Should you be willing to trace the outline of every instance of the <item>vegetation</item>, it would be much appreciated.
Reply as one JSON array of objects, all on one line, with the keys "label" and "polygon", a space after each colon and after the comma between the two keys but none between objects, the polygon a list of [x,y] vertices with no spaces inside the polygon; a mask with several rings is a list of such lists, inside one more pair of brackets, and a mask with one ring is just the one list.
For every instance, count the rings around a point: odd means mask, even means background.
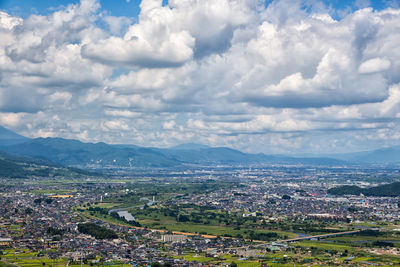
[{"label": "vegetation", "polygon": [[79,224],[78,227],[78,231],[84,234],[87,234],[92,236],[96,238],[97,239],[114,239],[118,238],[118,236],[113,230],[91,223],[87,223],[83,224]]},{"label": "vegetation", "polygon": [[350,186],[348,185],[344,185],[346,186],[335,187],[327,190],[328,195],[329,194],[336,195],[359,195],[361,192],[362,194],[362,189],[359,187],[354,185]]},{"label": "vegetation", "polygon": [[150,266],[153,267],[171,267],[173,266],[169,263],[162,264],[157,262],[158,263],[154,263]]},{"label": "vegetation", "polygon": [[368,230],[363,230],[358,233],[358,235],[365,236],[371,236],[376,237],[384,235],[386,233],[376,230],[366,229]]},{"label": "vegetation", "polygon": [[47,229],[47,233],[54,236],[55,235],[63,235],[65,231],[66,230],[50,227]]},{"label": "vegetation", "polygon": [[23,167],[12,162],[1,159],[0,160],[0,174],[2,177],[11,178],[23,178],[27,177],[27,173],[26,173],[24,168]]},{"label": "vegetation", "polygon": [[377,247],[394,247],[394,244],[390,242],[383,241],[379,241],[378,239],[378,241],[374,241],[372,244],[372,246]]},{"label": "vegetation", "polygon": [[43,201],[47,204],[51,204],[53,201],[53,199],[49,198],[44,199],[40,198],[38,198],[34,200],[34,203],[37,204],[41,204]]},{"label": "vegetation", "polygon": [[358,195],[362,193],[366,196],[372,196],[393,197],[400,196],[400,182],[394,182],[394,183],[368,188],[361,188],[357,186],[343,186],[332,188],[327,191],[327,193],[335,195]]},{"label": "vegetation", "polygon": [[66,177],[70,176],[81,177],[91,176],[95,174],[85,171],[74,168],[70,168],[59,166],[51,162],[41,159],[19,156],[11,155],[0,151],[0,177],[7,178],[18,178],[41,177]]}]

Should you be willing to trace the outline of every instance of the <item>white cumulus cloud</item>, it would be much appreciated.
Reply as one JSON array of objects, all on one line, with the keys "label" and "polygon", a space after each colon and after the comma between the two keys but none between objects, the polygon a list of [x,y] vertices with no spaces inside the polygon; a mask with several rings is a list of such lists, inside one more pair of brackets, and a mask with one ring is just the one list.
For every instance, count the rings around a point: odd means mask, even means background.
[{"label": "white cumulus cloud", "polygon": [[373,58],[362,63],[359,67],[359,73],[371,73],[383,71],[387,70],[390,68],[391,64],[389,60],[384,58]]},{"label": "white cumulus cloud", "polygon": [[395,7],[378,11],[368,7],[368,1],[357,1],[355,10],[335,10],[321,1],[283,0],[266,1],[236,0],[170,0],[164,7],[161,0],[143,0],[140,5],[141,10],[138,18],[116,17],[102,11],[99,0],[84,0],[45,15],[32,15],[25,18],[16,17],[4,11],[0,11],[0,123],[30,136],[57,136],[115,143],[134,143],[139,145],[166,146],[182,142],[196,142],[230,146],[256,152],[335,151],[357,150],[400,143],[397,133],[400,129],[399,119],[400,49],[400,10]]}]

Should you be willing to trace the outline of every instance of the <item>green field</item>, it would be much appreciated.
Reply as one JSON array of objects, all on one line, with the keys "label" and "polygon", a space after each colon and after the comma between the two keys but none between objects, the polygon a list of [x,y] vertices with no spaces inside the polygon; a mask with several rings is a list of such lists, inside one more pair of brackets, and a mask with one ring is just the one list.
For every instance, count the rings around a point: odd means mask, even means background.
[{"label": "green field", "polygon": [[[263,229],[261,225],[257,224],[245,224],[239,229],[233,226],[225,225],[217,220],[213,219],[208,220],[209,224],[189,222],[179,222],[176,217],[165,215],[163,209],[154,208],[150,207],[144,211],[139,209],[129,209],[129,210],[139,223],[144,227],[163,230],[184,232],[198,234],[203,234],[219,236],[236,237],[242,237],[248,239],[252,239],[251,237],[260,233],[267,234],[276,233],[278,238],[273,238],[270,240],[277,239],[282,239],[293,238],[297,236],[297,234],[284,231],[274,231]],[[83,212],[86,216],[90,216],[111,222],[120,224],[125,222],[116,219],[108,214],[90,211],[84,206]],[[118,203],[100,203],[92,207],[110,208],[121,207]],[[222,214],[217,211],[208,211],[215,213]]]},{"label": "green field", "polygon": [[75,189],[41,189],[37,190],[33,190],[29,192],[31,193],[38,194],[60,194],[58,195],[67,194],[73,194],[77,192],[77,190]]},{"label": "green field", "polygon": [[[46,266],[75,266],[77,267],[82,265],[80,264],[70,264],[69,260],[65,258],[55,259],[51,259],[46,256],[39,256],[37,252],[31,252],[26,249],[22,250],[6,249],[2,251],[3,253],[1,256],[2,261],[0,261],[0,267],[18,266],[29,267],[43,267],[43,263]],[[123,264],[119,262],[108,262],[107,265],[122,266],[130,267],[130,264]],[[88,264],[84,264],[81,266],[93,266]]]}]

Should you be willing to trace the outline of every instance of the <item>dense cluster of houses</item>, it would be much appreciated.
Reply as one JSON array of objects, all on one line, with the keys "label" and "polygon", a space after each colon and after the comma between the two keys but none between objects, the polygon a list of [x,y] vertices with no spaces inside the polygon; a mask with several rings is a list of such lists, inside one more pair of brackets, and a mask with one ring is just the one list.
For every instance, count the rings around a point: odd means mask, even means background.
[{"label": "dense cluster of houses", "polygon": [[[61,258],[76,262],[83,260],[87,262],[115,262],[128,263],[139,266],[146,266],[156,262],[178,266],[202,266],[196,262],[187,262],[181,256],[184,251],[192,251],[198,253],[207,253],[212,257],[217,254],[232,252],[231,248],[243,246],[243,241],[236,239],[217,238],[209,239],[198,236],[191,236],[163,233],[153,230],[110,224],[103,221],[83,219],[78,212],[72,211],[75,206],[95,200],[92,196],[82,195],[70,197],[54,197],[18,192],[0,193],[0,212],[1,216],[0,235],[0,250],[9,247],[19,250],[26,250],[38,252],[38,257],[45,256],[53,258]],[[78,224],[88,222],[94,223],[112,230],[118,233],[118,238],[110,240],[105,239],[100,240],[88,235],[78,232]]]},{"label": "dense cluster of houses", "polygon": [[243,213],[243,217],[247,217],[259,215],[268,220],[287,219],[285,218],[296,217],[306,220],[341,221],[360,221],[371,220],[394,221],[400,220],[400,210],[398,206],[400,198],[392,197],[367,197],[362,195],[358,196],[333,196],[326,193],[327,189],[327,185],[319,182],[309,183],[278,183],[271,181],[264,181],[264,183],[259,183],[244,187],[220,189],[211,193],[208,193],[183,196],[172,201],[171,204],[178,205],[184,205],[193,204],[201,206],[212,207],[222,211],[229,212]]}]

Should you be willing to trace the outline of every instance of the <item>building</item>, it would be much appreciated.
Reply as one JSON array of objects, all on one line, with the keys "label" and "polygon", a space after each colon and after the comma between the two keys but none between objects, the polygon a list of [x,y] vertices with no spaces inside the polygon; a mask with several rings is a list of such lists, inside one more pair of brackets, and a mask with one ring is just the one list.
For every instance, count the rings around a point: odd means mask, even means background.
[{"label": "building", "polygon": [[183,242],[187,240],[187,236],[183,235],[162,235],[161,238],[162,241],[165,242]]}]

